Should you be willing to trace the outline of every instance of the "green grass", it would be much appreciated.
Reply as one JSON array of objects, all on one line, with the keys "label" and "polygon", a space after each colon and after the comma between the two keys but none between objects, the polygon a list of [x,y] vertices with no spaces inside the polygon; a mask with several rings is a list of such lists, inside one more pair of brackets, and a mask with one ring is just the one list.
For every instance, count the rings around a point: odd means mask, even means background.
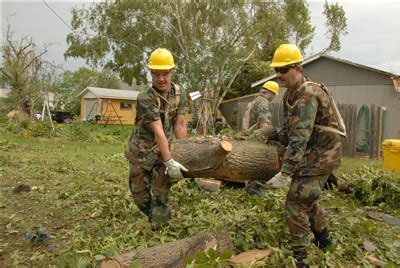
[{"label": "green grass", "polygon": [[361,168],[365,166],[377,168],[382,168],[382,160],[371,160],[366,156],[359,156],[355,158],[345,157],[343,157],[341,165],[336,173],[339,175],[346,172],[356,171],[356,170]]},{"label": "green grass", "polygon": [[[110,135],[113,139],[92,139],[81,141],[78,136],[73,140],[63,135],[40,138],[24,137],[4,131],[0,133],[0,267],[18,266],[35,267],[91,267],[98,266],[102,258],[138,248],[145,248],[187,237],[205,230],[227,231],[234,241],[236,253],[253,248],[273,249],[273,255],[266,264],[274,266],[289,264],[288,232],[283,219],[284,190],[269,192],[265,198],[249,195],[241,188],[224,186],[217,192],[202,191],[193,180],[183,180],[173,186],[170,197],[170,204],[175,214],[169,226],[157,231],[152,230],[144,217],[133,204],[127,181],[127,163],[123,156],[128,130],[115,127],[103,128],[79,126],[74,133],[87,133],[82,137],[95,137],[99,134]],[[368,207],[351,196],[334,190],[323,193],[322,203],[327,209],[327,219],[336,245],[326,253],[312,247],[310,251],[310,263],[319,266],[331,265],[335,267],[372,267],[365,258],[366,254],[362,244],[366,240],[371,241],[377,248],[375,252],[369,254],[384,261],[400,265],[400,227],[371,219],[367,215],[368,211],[374,210],[400,216],[400,209],[381,203]],[[344,158],[343,163],[337,174],[347,178],[364,166],[373,167],[376,171],[361,174],[372,174],[379,179],[381,161],[370,161],[363,158],[354,159]],[[51,240],[35,243],[25,239],[25,233],[41,229],[51,235]],[[31,186],[32,191],[16,193],[13,189],[22,184]],[[395,174],[386,173],[390,180],[399,176]],[[393,183],[394,187],[399,188],[399,183]],[[64,129],[63,134],[71,130]]]}]

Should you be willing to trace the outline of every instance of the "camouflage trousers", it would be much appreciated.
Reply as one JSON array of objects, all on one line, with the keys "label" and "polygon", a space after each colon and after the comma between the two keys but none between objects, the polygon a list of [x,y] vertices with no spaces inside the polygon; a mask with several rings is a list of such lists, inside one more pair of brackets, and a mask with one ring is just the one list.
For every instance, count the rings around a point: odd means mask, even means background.
[{"label": "camouflage trousers", "polygon": [[156,163],[150,171],[143,169],[139,164],[129,161],[129,186],[135,203],[140,210],[145,214],[146,214],[150,222],[157,225],[161,225],[166,224],[171,217],[171,212],[168,206],[168,194],[171,186],[169,176],[165,174],[165,166],[161,163]]},{"label": "camouflage trousers", "polygon": [[321,208],[318,200],[324,185],[329,175],[329,174],[325,175],[300,177],[293,176],[286,199],[285,208],[285,217],[289,228],[290,236],[290,244],[293,250],[304,251],[310,246],[311,240],[311,236],[310,229],[313,233],[320,232],[326,228],[326,225],[323,212]]}]

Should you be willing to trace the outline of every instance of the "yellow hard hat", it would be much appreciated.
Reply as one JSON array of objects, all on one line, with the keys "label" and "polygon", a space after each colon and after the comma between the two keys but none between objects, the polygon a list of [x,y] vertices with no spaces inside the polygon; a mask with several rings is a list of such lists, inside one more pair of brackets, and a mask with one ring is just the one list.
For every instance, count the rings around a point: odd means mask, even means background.
[{"label": "yellow hard hat", "polygon": [[292,44],[282,44],[275,50],[272,62],[269,66],[274,67],[281,67],[293,64],[302,62],[303,61],[303,57],[300,50],[299,49],[296,45]]},{"label": "yellow hard hat", "polygon": [[151,54],[148,61],[148,65],[149,69],[154,70],[169,70],[175,67],[175,65],[174,60],[172,54],[169,50],[163,48],[159,48],[155,50],[154,50]]},{"label": "yellow hard hat", "polygon": [[273,81],[269,81],[265,83],[264,83],[262,87],[263,88],[273,92],[277,95],[279,94],[279,87],[278,83],[277,83]]}]

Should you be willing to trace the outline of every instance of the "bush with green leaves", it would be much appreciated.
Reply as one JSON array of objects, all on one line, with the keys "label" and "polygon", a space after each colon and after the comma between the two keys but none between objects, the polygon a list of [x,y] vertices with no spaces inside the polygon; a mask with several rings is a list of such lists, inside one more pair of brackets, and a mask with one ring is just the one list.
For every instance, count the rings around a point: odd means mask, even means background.
[{"label": "bush with green leaves", "polygon": [[72,141],[96,142],[103,143],[124,143],[126,142],[130,132],[134,126],[128,125],[121,126],[111,125],[106,126],[102,125],[94,124],[89,124],[78,121],[75,121],[69,124],[63,124],[62,127],[61,135]]},{"label": "bush with green leaves", "polygon": [[25,137],[49,137],[54,136],[53,127],[49,121],[31,121],[28,125],[28,126],[23,132],[22,130],[22,135]]},{"label": "bush with green leaves", "polygon": [[63,128],[63,135],[65,135],[69,140],[74,141],[91,141],[91,136],[90,134],[92,129],[90,126],[78,121],[74,121]]},{"label": "bush with green leaves", "polygon": [[346,173],[342,175],[342,179],[344,179],[345,183],[349,185],[349,189],[353,198],[360,201],[362,204],[370,206],[374,205],[385,204],[392,208],[398,207],[400,203],[400,181],[395,178],[392,172],[365,166],[364,168],[356,170],[354,173]]},{"label": "bush with green leaves", "polygon": [[21,112],[16,112],[14,115],[7,119],[7,123],[6,124],[5,129],[15,134],[20,133],[27,129],[30,123],[28,116]]},{"label": "bush with green leaves", "polygon": [[96,140],[100,142],[107,143],[112,143],[113,141],[113,136],[101,133],[102,132],[100,132],[96,134]]}]

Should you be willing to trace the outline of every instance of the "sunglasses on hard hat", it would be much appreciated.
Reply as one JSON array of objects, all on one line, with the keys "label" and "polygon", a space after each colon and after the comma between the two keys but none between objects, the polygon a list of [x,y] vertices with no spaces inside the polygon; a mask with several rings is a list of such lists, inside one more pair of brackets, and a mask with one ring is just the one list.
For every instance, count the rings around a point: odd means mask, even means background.
[{"label": "sunglasses on hard hat", "polygon": [[290,69],[294,67],[293,65],[289,65],[289,66],[282,67],[278,67],[274,68],[275,72],[277,73],[286,74]]}]

